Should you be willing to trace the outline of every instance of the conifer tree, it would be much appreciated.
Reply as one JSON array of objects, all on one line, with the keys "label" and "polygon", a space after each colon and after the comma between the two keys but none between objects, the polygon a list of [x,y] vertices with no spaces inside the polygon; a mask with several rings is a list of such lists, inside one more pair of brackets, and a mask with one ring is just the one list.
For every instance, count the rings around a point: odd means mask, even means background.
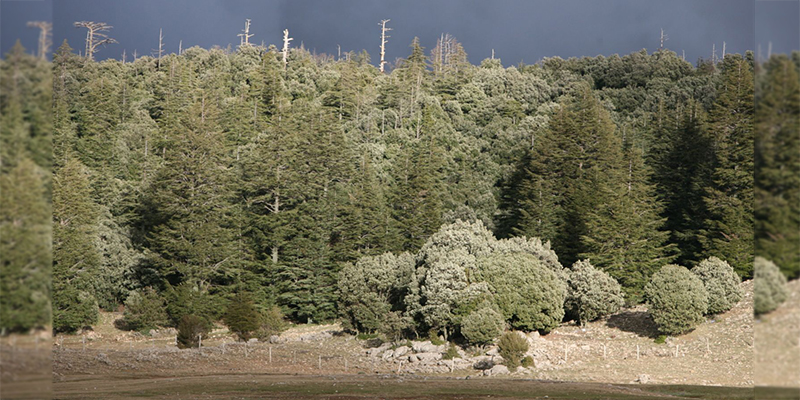
[{"label": "conifer tree", "polygon": [[95,246],[98,206],[92,201],[89,172],[79,160],[69,159],[64,166],[55,172],[53,186],[53,326],[55,331],[73,331],[94,323],[98,317],[97,303],[92,294],[94,288],[92,283],[100,263],[100,257]]},{"label": "conifer tree", "polygon": [[664,220],[660,215],[661,207],[655,195],[655,190],[649,182],[649,172],[643,161],[640,148],[628,142],[623,153],[621,169],[615,172],[612,180],[606,182],[599,188],[607,193],[602,197],[607,200],[590,211],[587,217],[587,232],[582,239],[583,245],[586,250],[581,257],[590,259],[593,263],[616,279],[623,287],[630,301],[642,300],[643,289],[653,273],[674,259],[675,245],[666,243],[670,233],[661,230]]},{"label": "conifer tree", "polygon": [[753,77],[747,61],[738,56],[729,55],[724,60],[720,92],[709,116],[709,132],[714,153],[712,179],[711,184],[706,189],[704,200],[709,213],[707,228],[701,232],[701,239],[707,256],[715,256],[727,260],[740,276],[747,278],[752,276],[752,265],[754,245],[753,214],[754,201],[753,182],[754,165],[753,94]]},{"label": "conifer tree", "polygon": [[795,65],[788,59],[782,56],[775,56],[767,62],[764,86],[755,110],[756,126],[755,167],[756,203],[755,216],[756,254],[761,257],[772,260],[788,278],[800,277],[800,256],[795,249],[800,238],[800,135],[800,81]]}]

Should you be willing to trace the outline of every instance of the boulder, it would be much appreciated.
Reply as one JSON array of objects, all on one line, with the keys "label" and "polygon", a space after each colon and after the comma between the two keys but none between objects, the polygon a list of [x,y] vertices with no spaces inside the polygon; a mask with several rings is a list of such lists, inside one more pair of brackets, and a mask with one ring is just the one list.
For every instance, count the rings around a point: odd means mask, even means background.
[{"label": "boulder", "polygon": [[492,376],[496,375],[500,375],[509,374],[509,369],[504,365],[495,365],[489,370],[488,371],[488,375]]},{"label": "boulder", "polygon": [[387,360],[391,359],[394,355],[394,351],[390,349],[383,353],[382,358],[383,360]]},{"label": "boulder", "polygon": [[473,363],[473,368],[479,370],[489,370],[495,365],[493,361],[489,358],[481,358],[483,359],[479,359]]},{"label": "boulder", "polygon": [[431,345],[431,342],[429,341],[424,341],[422,342],[414,342],[412,345],[412,349],[415,353],[419,353],[424,352],[420,349],[422,349],[422,346]]},{"label": "boulder", "polygon": [[420,362],[426,363],[427,362],[432,362],[437,361],[442,359],[442,354],[440,353],[425,352],[423,353],[417,353],[416,356]]},{"label": "boulder", "polygon": [[651,380],[650,376],[646,374],[640,374],[636,380],[635,382],[642,384],[648,384]]},{"label": "boulder", "polygon": [[486,352],[485,354],[489,356],[495,356],[499,355],[499,349],[496,347],[494,347]]},{"label": "boulder", "polygon": [[406,355],[410,349],[406,346],[400,346],[394,350],[394,357],[401,357]]}]

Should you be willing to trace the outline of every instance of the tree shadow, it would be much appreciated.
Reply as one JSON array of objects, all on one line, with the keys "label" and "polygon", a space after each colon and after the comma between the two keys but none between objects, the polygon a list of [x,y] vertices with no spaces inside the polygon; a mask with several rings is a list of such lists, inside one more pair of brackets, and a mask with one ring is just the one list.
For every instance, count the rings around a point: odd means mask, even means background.
[{"label": "tree shadow", "polygon": [[628,332],[636,333],[639,336],[653,339],[657,338],[660,334],[657,326],[648,312],[644,311],[623,311],[609,317],[606,322],[606,326]]}]

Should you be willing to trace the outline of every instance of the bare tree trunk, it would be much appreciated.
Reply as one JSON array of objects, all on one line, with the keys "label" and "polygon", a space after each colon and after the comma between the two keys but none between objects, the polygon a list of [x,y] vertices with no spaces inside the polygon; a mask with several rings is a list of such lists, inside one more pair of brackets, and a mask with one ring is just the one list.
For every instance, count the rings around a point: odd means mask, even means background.
[{"label": "bare tree trunk", "polygon": [[393,29],[386,27],[386,23],[390,21],[389,19],[381,21],[381,35],[380,58],[380,63],[379,68],[381,73],[385,73],[385,64],[387,63],[385,60],[385,47],[387,40],[390,36],[386,35],[386,32]]}]

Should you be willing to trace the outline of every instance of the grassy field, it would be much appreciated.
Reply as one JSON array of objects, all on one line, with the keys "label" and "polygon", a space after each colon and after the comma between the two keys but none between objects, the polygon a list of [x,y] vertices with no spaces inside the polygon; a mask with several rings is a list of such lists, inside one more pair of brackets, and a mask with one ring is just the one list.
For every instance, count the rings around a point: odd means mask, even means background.
[{"label": "grassy field", "polygon": [[193,376],[181,378],[153,377],[99,376],[74,377],[54,384],[55,399],[115,399],[134,398],[171,399],[247,399],[251,398],[336,399],[364,399],[373,398],[396,399],[516,399],[521,398],[544,399],[688,399],[693,398],[716,399],[753,399],[753,390],[748,388],[713,387],[709,386],[645,385],[615,385],[611,384],[556,382],[514,379],[456,379],[386,375],[373,376],[343,375],[311,376],[261,375],[234,375]]}]

